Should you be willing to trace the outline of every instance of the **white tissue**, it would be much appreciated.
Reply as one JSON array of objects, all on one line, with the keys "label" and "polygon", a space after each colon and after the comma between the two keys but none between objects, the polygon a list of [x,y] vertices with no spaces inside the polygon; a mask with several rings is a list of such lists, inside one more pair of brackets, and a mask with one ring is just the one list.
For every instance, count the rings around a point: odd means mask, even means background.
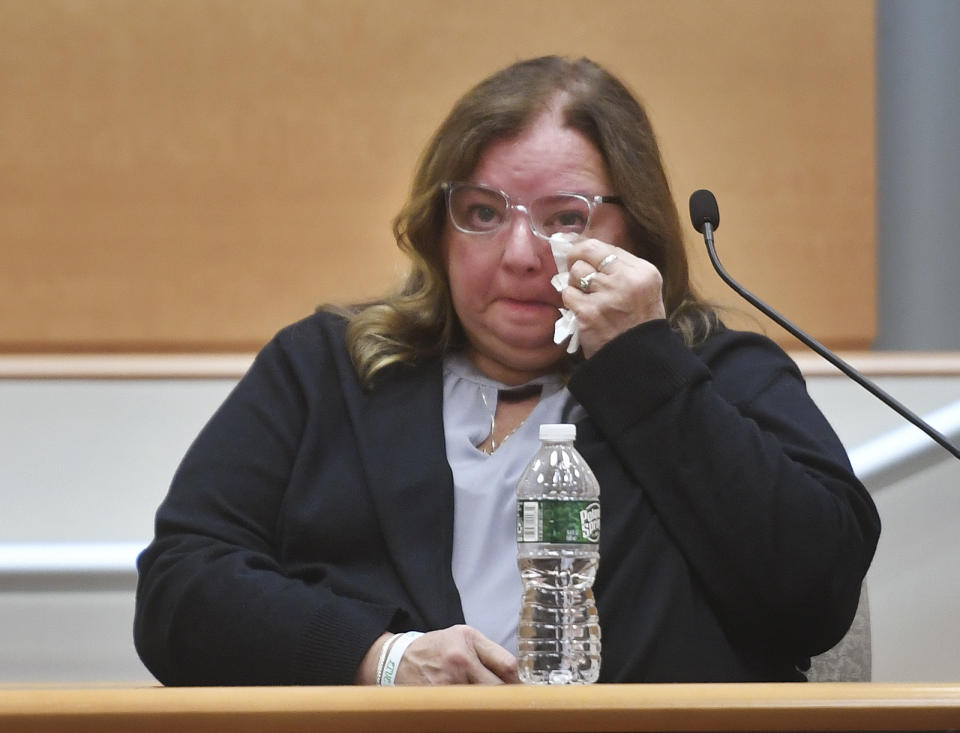
[{"label": "white tissue", "polygon": [[[556,233],[549,238],[551,250],[555,260],[558,272],[551,280],[551,284],[559,293],[569,285],[569,275],[567,258],[572,246],[578,235],[570,233]],[[569,337],[569,342],[566,349],[568,353],[575,353],[579,347],[579,331],[577,319],[573,312],[565,308],[560,308],[560,317],[555,324],[554,342],[559,344]]]},{"label": "white tissue", "polygon": [[568,353],[575,353],[579,347],[579,341],[578,322],[576,316],[571,310],[564,308],[560,308],[560,317],[555,323],[554,340],[556,344],[560,344],[568,337],[570,339],[566,349]]}]

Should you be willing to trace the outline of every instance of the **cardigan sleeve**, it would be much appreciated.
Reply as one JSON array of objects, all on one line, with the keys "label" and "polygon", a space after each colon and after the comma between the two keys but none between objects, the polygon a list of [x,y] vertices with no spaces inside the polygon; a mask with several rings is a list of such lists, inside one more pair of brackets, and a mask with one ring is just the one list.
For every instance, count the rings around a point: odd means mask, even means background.
[{"label": "cardigan sleeve", "polygon": [[763,645],[774,645],[800,657],[818,653],[837,643],[849,626],[856,610],[861,584],[874,552],[880,531],[879,517],[867,491],[854,475],[840,441],[808,395],[798,368],[774,343],[758,335],[723,331],[694,353],[662,320],[641,325],[617,338],[576,369],[569,386],[616,455],[638,491],[644,493],[729,631]]},{"label": "cardigan sleeve", "polygon": [[307,410],[303,381],[279,337],[263,349],[249,370],[190,447],[156,516],[155,539],[139,558],[134,634],[136,647],[144,663],[159,680],[167,685],[300,684],[350,684],[363,654],[390,623],[396,609],[373,601],[339,596],[324,585],[286,575],[278,559],[278,526],[290,474],[300,446]]}]

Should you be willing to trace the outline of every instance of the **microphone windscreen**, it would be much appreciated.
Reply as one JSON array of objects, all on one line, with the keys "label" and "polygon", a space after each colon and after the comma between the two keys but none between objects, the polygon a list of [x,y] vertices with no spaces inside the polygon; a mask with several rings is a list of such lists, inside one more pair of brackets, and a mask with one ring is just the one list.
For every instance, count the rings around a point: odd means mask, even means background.
[{"label": "microphone windscreen", "polygon": [[719,211],[717,202],[715,196],[708,190],[702,189],[696,191],[690,196],[689,205],[691,220],[693,225],[698,232],[704,233],[704,223],[709,222],[715,231],[719,225]]}]

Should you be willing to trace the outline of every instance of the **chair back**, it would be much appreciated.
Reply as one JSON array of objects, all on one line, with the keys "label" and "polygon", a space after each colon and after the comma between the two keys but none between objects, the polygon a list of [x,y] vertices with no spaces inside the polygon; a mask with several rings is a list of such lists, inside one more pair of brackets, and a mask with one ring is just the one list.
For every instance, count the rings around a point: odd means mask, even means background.
[{"label": "chair back", "polygon": [[866,581],[861,588],[860,598],[856,614],[849,630],[837,645],[822,654],[811,659],[811,666],[807,674],[808,681],[815,682],[848,681],[853,682],[870,682],[872,677],[872,652],[869,605]]}]

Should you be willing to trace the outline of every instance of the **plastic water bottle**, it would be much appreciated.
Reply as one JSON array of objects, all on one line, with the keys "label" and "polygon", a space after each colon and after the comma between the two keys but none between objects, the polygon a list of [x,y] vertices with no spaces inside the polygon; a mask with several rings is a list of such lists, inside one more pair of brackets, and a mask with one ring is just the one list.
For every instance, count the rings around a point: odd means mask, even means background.
[{"label": "plastic water bottle", "polygon": [[540,427],[541,446],[525,470],[518,484],[517,515],[518,563],[524,587],[523,600],[518,630],[519,674],[521,682],[535,684],[579,684],[595,682],[599,677],[601,644],[599,621],[592,588],[599,561],[600,510],[598,482],[587,463],[574,447],[576,426],[567,424],[545,424]]}]

